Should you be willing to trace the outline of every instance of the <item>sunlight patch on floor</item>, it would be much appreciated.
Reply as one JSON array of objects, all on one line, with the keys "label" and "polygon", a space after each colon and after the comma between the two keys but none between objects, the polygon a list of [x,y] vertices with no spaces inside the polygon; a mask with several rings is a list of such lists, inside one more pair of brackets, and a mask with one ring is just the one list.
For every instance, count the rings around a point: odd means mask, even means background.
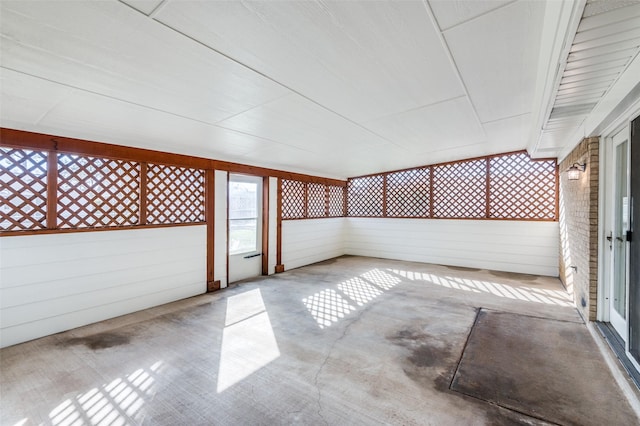
[{"label": "sunlight patch on floor", "polygon": [[489,281],[464,278],[442,275],[394,269],[389,269],[390,272],[413,281],[422,281],[444,287],[459,290],[476,293],[486,293],[491,294],[497,297],[536,303],[571,307],[573,304],[571,297],[566,291],[531,287],[527,286],[517,286],[501,283]]},{"label": "sunlight patch on floor", "polygon": [[60,404],[49,413],[50,423],[56,426],[81,425],[87,424],[102,425],[125,425],[138,418],[142,419],[141,410],[145,403],[152,395],[152,387],[155,381],[155,377],[164,363],[158,361],[147,369],[141,368],[128,375],[114,380],[109,383],[96,387],[73,398],[69,398]]},{"label": "sunlight patch on floor", "polygon": [[255,289],[227,298],[226,325],[222,335],[222,344],[220,352],[220,358],[217,387],[217,392],[220,393],[254,373],[279,357],[280,352],[271,323],[269,316],[266,310],[260,289]]}]

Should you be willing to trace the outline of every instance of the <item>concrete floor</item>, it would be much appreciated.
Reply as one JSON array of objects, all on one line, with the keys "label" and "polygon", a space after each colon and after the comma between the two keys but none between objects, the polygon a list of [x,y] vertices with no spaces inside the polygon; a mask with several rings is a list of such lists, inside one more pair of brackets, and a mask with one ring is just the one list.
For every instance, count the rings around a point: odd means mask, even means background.
[{"label": "concrete floor", "polygon": [[558,279],[443,266],[355,257],[343,257],[270,277],[248,281],[214,294],[200,296],[0,350],[1,424],[162,424],[169,425],[378,424],[425,425],[588,424],[629,425],[639,423]]}]

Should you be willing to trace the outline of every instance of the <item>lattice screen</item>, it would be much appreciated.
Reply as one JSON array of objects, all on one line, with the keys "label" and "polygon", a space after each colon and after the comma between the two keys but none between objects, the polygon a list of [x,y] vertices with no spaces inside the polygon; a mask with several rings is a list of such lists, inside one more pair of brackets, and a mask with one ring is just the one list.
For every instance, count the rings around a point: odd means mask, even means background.
[{"label": "lattice screen", "polygon": [[345,189],[344,187],[329,185],[328,188],[329,217],[338,217],[344,215],[344,194]]},{"label": "lattice screen", "polygon": [[386,203],[387,209],[386,215],[392,217],[429,217],[430,189],[429,175],[430,171],[428,168],[421,168],[391,173],[387,175],[386,197],[387,197]]},{"label": "lattice screen", "polygon": [[164,165],[148,164],[147,169],[147,224],[194,223],[205,221],[205,170]]},{"label": "lattice screen", "polygon": [[42,229],[46,227],[47,164],[47,153],[29,150],[5,148],[0,149],[0,197],[2,201],[0,208],[0,230],[5,231]]},{"label": "lattice screen", "polygon": [[365,216],[380,217],[383,213],[382,205],[383,201],[383,175],[375,175],[364,177],[350,179],[348,183],[348,216]]},{"label": "lattice screen", "polygon": [[57,222],[58,228],[81,228],[134,225],[139,222],[139,197],[140,165],[134,162],[90,157],[66,154],[58,154]]},{"label": "lattice screen", "polygon": [[326,185],[322,184],[314,183],[308,183],[308,218],[326,217],[327,203]]},{"label": "lattice screen", "polygon": [[486,218],[486,160],[481,160],[467,161],[435,166],[433,168],[433,216],[443,218]]},{"label": "lattice screen", "polygon": [[304,196],[305,186],[303,182],[291,180],[282,180],[282,219],[299,219],[305,217],[305,198]]},{"label": "lattice screen", "polygon": [[489,202],[491,218],[548,219],[555,219],[556,213],[556,164],[555,160],[532,161],[526,153],[519,153],[490,158],[490,191]]}]

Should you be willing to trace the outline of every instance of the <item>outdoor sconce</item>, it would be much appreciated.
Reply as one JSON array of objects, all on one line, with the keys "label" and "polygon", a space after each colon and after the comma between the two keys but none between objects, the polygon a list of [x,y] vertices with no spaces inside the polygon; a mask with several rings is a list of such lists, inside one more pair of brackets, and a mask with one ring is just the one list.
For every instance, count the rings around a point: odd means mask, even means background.
[{"label": "outdoor sconce", "polygon": [[580,173],[585,171],[586,167],[586,163],[581,164],[579,163],[575,163],[567,170],[567,174],[568,180],[579,180],[580,176]]}]

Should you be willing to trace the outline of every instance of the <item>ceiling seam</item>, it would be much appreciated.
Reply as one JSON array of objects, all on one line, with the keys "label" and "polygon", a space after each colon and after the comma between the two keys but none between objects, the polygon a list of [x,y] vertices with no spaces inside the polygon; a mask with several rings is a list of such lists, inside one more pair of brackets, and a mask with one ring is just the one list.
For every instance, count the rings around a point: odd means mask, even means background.
[{"label": "ceiling seam", "polygon": [[[112,100],[124,103],[138,107],[171,115],[180,118],[206,125],[206,126],[219,128],[225,130],[238,134],[249,136],[285,146],[300,149],[299,147],[278,141],[244,132],[218,125],[217,123],[212,123],[156,108],[122,99],[90,90],[42,77],[4,66],[0,66],[0,69],[3,69],[55,84],[63,86],[76,91],[87,93]],[[40,117],[36,123],[37,124],[56,107],[62,102],[60,102],[53,107]],[[290,95],[285,95],[281,97],[289,96]],[[265,103],[271,102],[270,100]]]},{"label": "ceiling seam", "polygon": [[387,119],[393,117],[411,112],[417,111],[421,109],[430,107],[434,106],[459,99],[465,98],[468,96],[465,94],[459,95],[454,97],[419,106],[398,112],[390,114],[377,117],[366,121],[365,123],[381,120]]},{"label": "ceiling seam", "polygon": [[449,27],[445,29],[441,29],[442,33],[458,27],[465,24],[487,15],[501,9],[509,6],[519,1],[520,0],[513,0],[509,2],[486,11],[480,14],[466,19],[458,23],[454,24]]},{"label": "ceiling seam", "polygon": [[371,134],[395,146],[400,149],[406,150],[407,149],[393,141],[377,133],[357,122],[320,103],[283,83],[256,69],[232,57],[181,31],[156,18],[151,18],[133,7],[122,0],[117,0],[122,4],[139,13],[170,30],[194,42],[255,73],[284,88],[314,104]]},{"label": "ceiling seam", "polygon": [[484,124],[482,125],[487,124],[494,123],[499,121],[511,119],[531,114],[531,111],[530,111],[522,113],[496,119],[490,120],[481,123]]},{"label": "ceiling seam", "polygon": [[472,108],[473,112],[478,124],[482,130],[484,135],[484,139],[486,140],[487,136],[483,125],[476,108],[470,96],[469,91],[463,79],[460,71],[454,58],[450,48],[444,36],[444,34],[437,21],[430,5],[427,0],[423,0],[423,5],[432,24],[437,30],[438,37],[449,61],[455,72],[455,74],[463,88],[466,96]]}]

